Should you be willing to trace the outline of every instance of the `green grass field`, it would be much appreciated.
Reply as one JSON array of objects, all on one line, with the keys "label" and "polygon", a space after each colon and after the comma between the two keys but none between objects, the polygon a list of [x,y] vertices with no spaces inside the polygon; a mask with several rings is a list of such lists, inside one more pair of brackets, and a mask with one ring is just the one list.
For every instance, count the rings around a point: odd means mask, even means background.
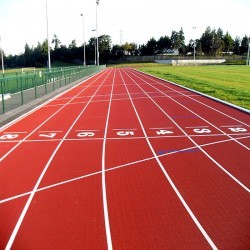
[{"label": "green grass field", "polygon": [[121,65],[119,66],[134,67],[142,71],[159,77],[179,84],[193,89],[228,102],[232,103],[247,109],[250,109],[250,67],[246,66],[231,66],[227,65],[209,66],[179,66],[175,67],[153,63],[143,63],[141,64],[129,64]]}]

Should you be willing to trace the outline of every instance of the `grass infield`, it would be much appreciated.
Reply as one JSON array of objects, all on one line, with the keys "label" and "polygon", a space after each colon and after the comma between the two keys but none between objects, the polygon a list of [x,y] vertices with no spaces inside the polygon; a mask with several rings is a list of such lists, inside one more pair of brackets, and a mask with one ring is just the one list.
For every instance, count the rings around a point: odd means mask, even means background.
[{"label": "grass infield", "polygon": [[129,64],[121,65],[119,66],[133,67],[139,69],[139,70],[156,76],[179,84],[198,91],[245,108],[250,110],[250,67],[246,66],[231,66],[227,65],[209,66],[172,66],[162,65],[154,63],[144,63],[140,64]]}]

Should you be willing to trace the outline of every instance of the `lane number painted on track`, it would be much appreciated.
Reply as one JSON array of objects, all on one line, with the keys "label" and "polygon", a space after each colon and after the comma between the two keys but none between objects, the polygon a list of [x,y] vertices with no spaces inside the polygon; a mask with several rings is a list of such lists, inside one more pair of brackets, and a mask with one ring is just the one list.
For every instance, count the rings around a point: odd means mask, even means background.
[{"label": "lane number painted on track", "polygon": [[58,134],[56,133],[49,133],[47,134],[39,134],[39,137],[43,137],[52,139]]},{"label": "lane number painted on track", "polygon": [[168,130],[160,130],[155,132],[157,133],[155,134],[160,135],[173,134],[173,132]]},{"label": "lane number painted on track", "polygon": [[11,140],[16,138],[20,135],[16,134],[5,134],[1,136],[0,135],[0,139],[3,140]]},{"label": "lane number painted on track", "polygon": [[247,129],[243,128],[236,127],[238,128],[228,128],[231,132],[238,133],[248,132],[247,131]]},{"label": "lane number painted on track", "polygon": [[76,135],[81,138],[84,137],[91,137],[95,136],[95,133],[93,132],[81,132]]},{"label": "lane number painted on track", "polygon": [[130,136],[128,135],[134,136],[134,132],[132,131],[120,131],[116,133],[118,134],[116,135],[121,136]]},{"label": "lane number painted on track", "polygon": [[207,133],[205,134],[211,133],[211,130],[203,128],[201,129],[197,128],[199,129],[196,129],[192,130],[196,133],[201,134]]}]

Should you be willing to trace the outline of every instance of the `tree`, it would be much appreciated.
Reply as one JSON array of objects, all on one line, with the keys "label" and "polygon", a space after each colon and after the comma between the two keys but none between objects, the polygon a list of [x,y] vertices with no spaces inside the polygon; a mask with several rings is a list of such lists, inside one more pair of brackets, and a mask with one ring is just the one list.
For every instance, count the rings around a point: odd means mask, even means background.
[{"label": "tree", "polygon": [[73,39],[70,45],[69,43],[69,49],[76,48],[77,47],[75,38],[74,41]]},{"label": "tree", "polygon": [[235,54],[240,55],[240,47],[241,41],[239,37],[237,36],[234,41],[233,48],[234,55]]},{"label": "tree", "polygon": [[243,54],[247,53],[248,49],[249,39],[250,38],[245,35],[242,40],[241,42],[240,51],[240,52],[243,56]]},{"label": "tree", "polygon": [[200,39],[203,52],[207,55],[212,55],[217,56],[217,55],[221,49],[222,51],[223,43],[223,33],[221,29],[218,29],[217,32],[214,28],[212,31],[210,27],[207,27],[205,31],[202,35],[201,39]]},{"label": "tree", "polygon": [[221,29],[219,28],[217,31],[217,33],[215,29],[212,31],[212,55],[217,56],[220,51],[222,50],[223,46],[223,33]]},{"label": "tree", "polygon": [[110,36],[108,35],[103,35],[99,37],[98,42],[99,40],[99,45],[100,59],[105,62],[106,61],[110,58],[109,57],[111,50],[111,45],[112,41]]},{"label": "tree", "polygon": [[234,41],[229,33],[227,32],[225,36],[224,37],[224,52],[228,52],[227,53],[233,50],[234,45]]},{"label": "tree", "polygon": [[171,45],[172,49],[180,50],[180,49],[184,50],[185,46],[185,38],[184,33],[182,27],[181,30],[179,32],[173,31],[172,32],[170,40],[171,40]]},{"label": "tree", "polygon": [[171,40],[169,36],[165,36],[163,37],[161,36],[157,43],[158,51],[160,53],[164,53],[164,51],[171,48]]},{"label": "tree", "polygon": [[33,56],[33,48],[32,50],[26,42],[25,46],[24,55],[24,65],[25,67],[29,67],[33,66],[33,61],[34,63]]},{"label": "tree", "polygon": [[157,53],[157,40],[156,42],[155,38],[152,37],[147,43],[145,48],[145,52],[144,50],[145,55],[153,55]]},{"label": "tree", "polygon": [[58,49],[60,44],[61,44],[61,42],[55,33],[54,36],[52,37],[54,37],[52,41],[52,43],[56,44],[55,45],[54,49]]}]

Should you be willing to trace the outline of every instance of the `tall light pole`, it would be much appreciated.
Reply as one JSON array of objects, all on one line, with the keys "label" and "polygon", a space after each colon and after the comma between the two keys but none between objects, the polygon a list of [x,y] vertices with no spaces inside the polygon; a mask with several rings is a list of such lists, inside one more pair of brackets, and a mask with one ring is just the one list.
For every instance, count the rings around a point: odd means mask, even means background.
[{"label": "tall light pole", "polygon": [[[94,65],[96,65],[96,36],[95,39],[94,43],[95,49],[95,61]],[[90,31],[96,32],[96,30],[94,29]]]},{"label": "tall light pole", "polygon": [[[194,40],[194,64],[195,62],[195,45],[196,47],[195,41],[195,37]],[[193,30],[197,28],[195,27],[193,27]]]},{"label": "tall light pole", "polygon": [[84,15],[82,12],[81,15],[83,18],[83,41],[84,55],[83,65],[86,66],[86,60],[85,45],[85,35],[84,24],[85,26],[84,19]]},{"label": "tall light pole", "polygon": [[98,11],[97,11],[99,3],[100,0],[96,0],[96,29],[97,43],[96,47],[97,59],[97,66],[99,66],[99,48],[98,33]]},{"label": "tall light pole", "polygon": [[248,47],[247,58],[246,65],[249,65],[250,67],[250,61],[249,57],[250,51],[250,36],[248,39]]},{"label": "tall light pole", "polygon": [[1,53],[2,67],[2,72],[4,76],[4,65],[3,52],[1,40],[1,35],[0,38],[0,45]]},{"label": "tall light pole", "polygon": [[46,17],[47,31],[47,35],[48,49],[48,63],[49,71],[51,71],[51,67],[50,52],[49,40],[49,36],[48,21],[48,11],[47,4],[47,0],[46,1]]}]

